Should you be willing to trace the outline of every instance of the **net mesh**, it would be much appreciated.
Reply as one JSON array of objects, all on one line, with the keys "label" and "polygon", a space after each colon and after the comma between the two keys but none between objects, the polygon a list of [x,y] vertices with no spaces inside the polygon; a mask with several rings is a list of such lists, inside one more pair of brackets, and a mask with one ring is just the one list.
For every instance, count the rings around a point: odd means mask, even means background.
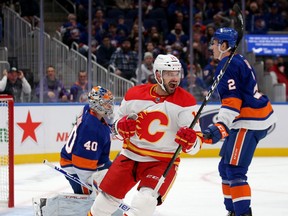
[{"label": "net mesh", "polygon": [[9,143],[8,132],[9,134],[8,127],[9,118],[8,107],[8,102],[6,101],[0,101],[0,153],[0,204],[6,203],[8,202],[9,192],[9,163],[9,150],[8,145],[9,147]]}]

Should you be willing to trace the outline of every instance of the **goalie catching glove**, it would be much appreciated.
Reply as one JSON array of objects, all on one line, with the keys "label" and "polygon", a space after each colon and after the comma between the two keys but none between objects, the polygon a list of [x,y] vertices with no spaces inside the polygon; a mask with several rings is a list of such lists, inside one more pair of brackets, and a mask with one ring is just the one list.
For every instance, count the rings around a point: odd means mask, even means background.
[{"label": "goalie catching glove", "polygon": [[225,124],[221,122],[219,122],[217,123],[212,125],[207,128],[203,133],[203,141],[206,143],[210,144],[214,144],[218,142],[220,140],[228,136],[229,134],[229,130]]},{"label": "goalie catching glove", "polygon": [[192,129],[188,127],[184,126],[186,127],[182,127],[177,131],[176,135],[175,142],[182,146],[182,151],[186,153],[190,152],[191,151],[193,146],[195,145],[197,137],[196,132]]},{"label": "goalie catching glove", "polygon": [[116,133],[122,136],[123,139],[128,139],[134,135],[136,131],[136,124],[137,114],[131,114],[129,115],[127,117],[127,115],[123,117],[117,121],[116,121],[115,125]]}]

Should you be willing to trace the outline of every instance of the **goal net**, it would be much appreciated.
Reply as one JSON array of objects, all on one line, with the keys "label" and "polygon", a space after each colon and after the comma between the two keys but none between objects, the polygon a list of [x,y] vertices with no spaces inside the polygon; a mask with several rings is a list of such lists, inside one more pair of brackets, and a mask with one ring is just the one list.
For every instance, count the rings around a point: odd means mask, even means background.
[{"label": "goal net", "polygon": [[12,96],[4,95],[0,95],[0,207],[14,207],[14,104]]}]

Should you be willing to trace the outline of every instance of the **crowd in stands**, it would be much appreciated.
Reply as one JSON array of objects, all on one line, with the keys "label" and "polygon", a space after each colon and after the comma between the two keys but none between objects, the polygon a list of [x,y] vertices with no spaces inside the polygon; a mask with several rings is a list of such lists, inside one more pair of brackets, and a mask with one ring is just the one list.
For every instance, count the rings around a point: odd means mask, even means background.
[{"label": "crowd in stands", "polygon": [[[87,102],[88,86],[88,77],[86,71],[79,71],[78,78],[72,86],[68,89],[64,86],[61,80],[57,78],[57,72],[53,66],[48,66],[46,69],[46,73],[43,79],[43,102],[49,102],[53,103],[58,102]],[[40,98],[40,91],[41,85],[39,81],[35,87],[35,89],[32,88],[33,84],[27,80],[25,76],[23,71],[13,67],[7,71],[6,69],[3,71],[2,78],[0,81],[0,94],[4,94],[13,95],[14,100],[16,103],[23,102],[39,102]]]},{"label": "crowd in stands", "polygon": [[279,83],[285,84],[286,86],[286,101],[288,101],[288,62],[285,62],[283,57],[279,56],[276,56],[273,60],[273,58],[267,58],[265,61],[265,72],[267,72],[271,74],[273,79],[273,85],[277,85]]},{"label": "crowd in stands", "polygon": [[[189,1],[182,0],[170,1],[164,1],[148,0],[142,2],[142,34],[142,42],[143,63],[141,67],[141,82],[150,82],[151,80],[147,75],[145,68],[146,57],[152,55],[154,59],[159,53],[171,53],[179,58],[183,67],[183,78],[181,85],[188,90],[195,89],[195,85],[201,99],[204,96],[212,83],[213,71],[218,63],[210,59],[210,54],[208,49],[209,43],[214,32],[217,28],[231,25],[232,5],[237,1],[207,1],[199,0],[194,1],[193,14],[193,62],[189,62],[189,28]],[[139,39],[138,12],[138,1],[124,0],[122,1],[93,3],[92,36],[97,48],[92,51],[97,56],[97,62],[107,69],[110,64],[115,68],[115,73],[127,79],[133,78],[138,79],[137,74],[139,74],[137,68],[138,57],[137,55]],[[253,34],[266,33],[269,31],[279,31],[284,29],[288,29],[287,16],[288,3],[281,0],[274,1],[253,0],[255,1],[246,1],[245,15],[246,17],[246,32]],[[67,23],[63,24],[62,28],[66,26],[74,26],[78,31],[78,36],[76,40],[73,39],[73,32],[65,32],[63,40],[68,46],[67,37],[83,46],[87,45],[88,1],[84,1],[79,0],[74,2],[77,6],[77,20],[73,25],[69,20],[69,14]],[[193,70],[193,74],[188,73],[192,63],[192,68],[198,68],[198,72]],[[87,51],[82,53],[87,56]]]},{"label": "crowd in stands", "polygon": [[[142,31],[142,41],[139,41],[138,10],[138,1],[127,0],[115,1],[111,0],[107,1],[92,1],[92,32],[91,51],[96,57],[96,61],[105,68],[111,66],[115,69],[115,73],[128,80],[133,79],[138,80],[139,73],[138,64],[138,43],[142,43],[142,48],[141,83],[154,82],[152,69],[154,60],[158,54],[165,53],[170,53],[178,57],[183,67],[183,78],[181,84],[182,87],[198,95],[196,98],[200,101],[206,95],[213,81],[213,76],[217,62],[211,59],[208,47],[212,36],[215,30],[220,27],[230,26],[233,14],[231,10],[234,3],[237,2],[241,5],[241,1],[215,0],[195,0],[193,8],[193,44],[190,44],[189,37],[190,32],[189,7],[189,1],[185,0],[177,0],[173,1],[165,0],[142,0],[142,18],[143,24],[140,28]],[[249,0],[245,2],[246,32],[252,34],[266,33],[269,31],[279,31],[288,30],[288,3],[284,0]],[[71,13],[58,29],[61,33],[63,42],[71,48],[73,41],[79,45],[79,52],[87,56],[89,48],[88,45],[88,0],[74,0],[77,9],[75,14]],[[287,72],[288,68],[287,66],[282,73],[284,79],[278,79],[278,82],[288,82],[288,77]],[[193,48],[193,62],[190,62],[190,58],[189,49],[191,45]],[[212,100],[218,101],[216,93]],[[192,73],[189,72],[192,67]]]}]

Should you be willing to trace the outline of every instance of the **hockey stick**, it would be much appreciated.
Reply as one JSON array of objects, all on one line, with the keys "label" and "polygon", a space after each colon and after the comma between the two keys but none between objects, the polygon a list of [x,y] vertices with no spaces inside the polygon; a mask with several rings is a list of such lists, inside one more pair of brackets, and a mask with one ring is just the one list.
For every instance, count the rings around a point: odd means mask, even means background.
[{"label": "hockey stick", "polygon": [[44,160],[43,163],[52,168],[61,173],[66,177],[77,183],[82,186],[90,190],[91,191],[93,191],[92,187],[83,182],[78,178],[72,175],[61,168],[56,166],[48,161],[49,160]]},{"label": "hockey stick", "polygon": [[[78,178],[72,175],[61,168],[51,163],[47,160],[44,160],[43,163],[55,170],[59,172],[68,178],[82,186],[85,187],[91,191],[93,191],[92,187],[83,182]],[[130,208],[131,207],[124,203],[119,203],[121,204],[117,207],[122,211],[125,212],[129,210]]]},{"label": "hockey stick", "polygon": [[[231,53],[212,85],[208,93],[204,99],[199,109],[198,110],[196,115],[190,125],[189,128],[194,128],[194,127],[196,123],[199,119],[201,115],[201,113],[204,107],[205,107],[211,96],[215,90],[228,67],[235,54],[239,44],[242,39],[244,30],[244,25],[243,16],[241,10],[237,4],[233,4],[233,11],[235,12],[236,16],[235,29],[238,33],[238,36],[235,47],[231,50]],[[169,162],[168,166],[159,180],[155,188],[154,187],[154,192],[155,196],[156,196],[167,175],[175,161],[182,149],[182,145],[179,145],[173,156]]]}]

